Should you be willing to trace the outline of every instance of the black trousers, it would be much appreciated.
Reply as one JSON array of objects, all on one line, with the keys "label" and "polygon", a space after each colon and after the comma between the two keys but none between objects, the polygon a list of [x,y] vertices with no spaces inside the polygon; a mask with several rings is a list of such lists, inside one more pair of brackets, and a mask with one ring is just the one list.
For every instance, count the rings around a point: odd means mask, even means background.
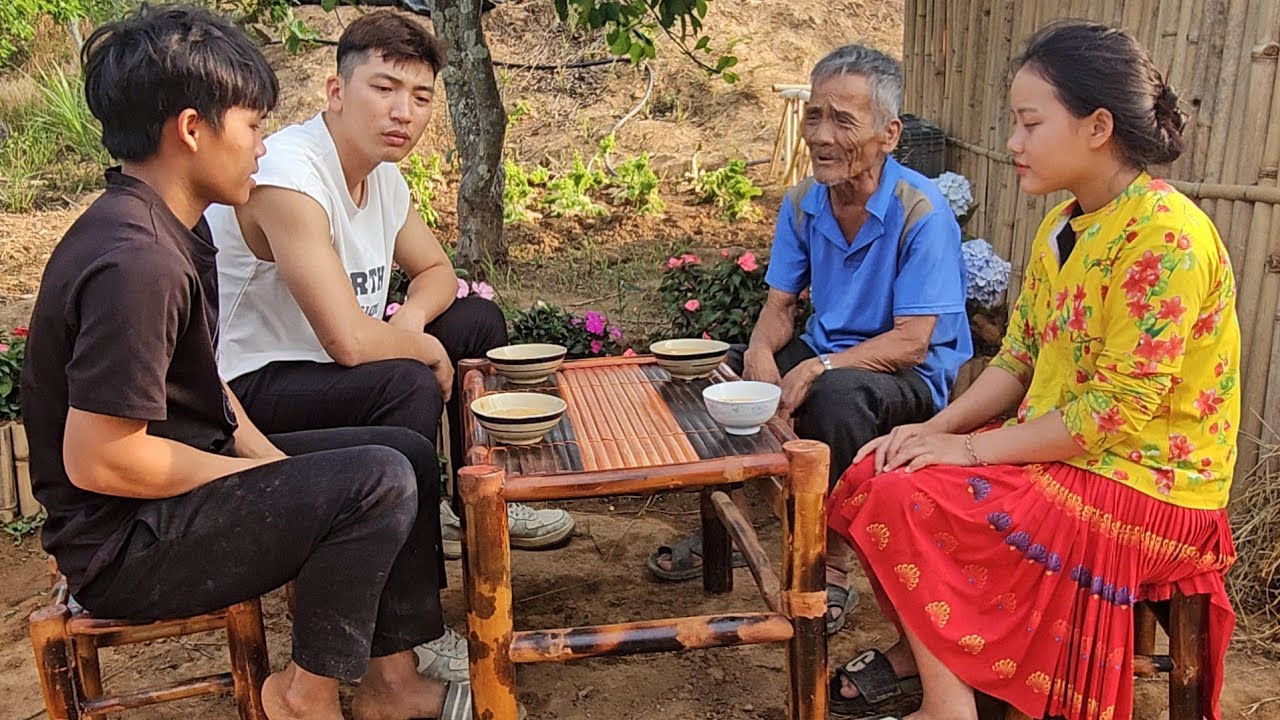
[{"label": "black trousers", "polygon": [[[831,448],[830,483],[831,488],[849,466],[858,449],[866,443],[899,425],[926,421],[936,413],[929,386],[914,370],[908,369],[892,374],[852,368],[842,368],[825,372],[818,376],[807,398],[794,415],[796,434],[802,438],[822,441]],[[817,356],[800,338],[795,338],[774,356],[782,376],[804,361]],[[731,349],[726,362],[741,375],[746,345],[737,345]]]},{"label": "black trousers", "polygon": [[292,457],[221,478],[186,494],[147,503],[136,515],[120,554],[77,594],[76,601],[98,616],[142,620],[182,617],[211,611],[267,593],[296,578],[292,657],[300,666],[315,674],[351,681],[366,674],[369,658],[393,654],[441,636],[444,628],[439,593],[444,574],[438,511],[439,481],[435,447],[418,433],[402,428],[343,428],[271,436],[272,442]]},{"label": "black trousers", "polygon": [[[275,433],[335,427],[386,426],[409,428],[434,442],[444,405],[438,384],[427,365],[415,360],[398,359],[372,362],[349,368],[334,363],[298,362],[276,362],[232,380],[230,384],[252,421],[265,432]],[[508,344],[506,325],[501,309],[491,301],[473,296],[457,300],[424,330],[439,340],[455,364],[465,358],[483,358],[488,350]],[[456,393],[447,408],[451,432],[448,441],[455,466],[462,466],[460,400]]]}]

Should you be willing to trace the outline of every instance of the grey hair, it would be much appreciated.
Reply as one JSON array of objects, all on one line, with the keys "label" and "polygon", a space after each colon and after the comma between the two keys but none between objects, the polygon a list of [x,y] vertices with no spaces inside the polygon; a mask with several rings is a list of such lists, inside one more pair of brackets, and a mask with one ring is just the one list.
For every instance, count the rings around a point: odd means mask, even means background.
[{"label": "grey hair", "polygon": [[904,73],[901,63],[883,52],[857,44],[849,44],[833,50],[816,64],[811,73],[811,86],[829,78],[840,75],[860,75],[866,78],[871,92],[873,109],[883,126],[900,115],[903,103]]}]

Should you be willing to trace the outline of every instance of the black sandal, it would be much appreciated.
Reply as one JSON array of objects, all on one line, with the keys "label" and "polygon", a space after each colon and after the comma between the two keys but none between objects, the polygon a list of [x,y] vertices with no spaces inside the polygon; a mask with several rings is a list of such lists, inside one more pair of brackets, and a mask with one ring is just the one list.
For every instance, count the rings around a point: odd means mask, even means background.
[{"label": "black sandal", "polygon": [[[886,656],[878,650],[871,649],[860,654],[836,669],[829,686],[830,711],[841,715],[860,717],[884,710],[883,706],[891,704],[903,712],[912,712],[919,708],[922,686],[918,675],[898,678]],[[847,679],[859,692],[858,697],[848,698],[841,696],[842,678]],[[899,706],[910,706],[908,711]]]},{"label": "black sandal", "polygon": [[[702,535],[698,532],[670,546],[664,545],[651,553],[646,562],[646,566],[655,577],[670,582],[679,582],[693,579],[702,576],[702,565],[701,560],[703,553]],[[747,567],[745,557],[736,549],[732,554],[732,567],[737,568]],[[670,557],[669,568],[664,568],[658,564],[658,559],[665,555]],[[694,563],[694,556],[699,557],[699,562]]]}]

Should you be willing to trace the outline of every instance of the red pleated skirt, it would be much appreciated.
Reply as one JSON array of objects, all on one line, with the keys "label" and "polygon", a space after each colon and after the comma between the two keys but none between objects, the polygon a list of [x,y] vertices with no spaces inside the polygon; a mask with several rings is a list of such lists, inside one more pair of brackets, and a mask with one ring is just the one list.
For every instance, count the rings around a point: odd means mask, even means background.
[{"label": "red pleated skirt", "polygon": [[829,499],[828,522],[857,549],[886,617],[910,630],[949,668],[971,687],[1007,702],[1032,717],[1058,716],[1074,720],[1123,720],[1133,716],[1133,606],[1138,601],[1168,599],[1173,592],[1210,595],[1208,653],[1203,670],[1212,693],[1203,712],[1217,720],[1224,661],[1235,618],[1225,590],[1224,575],[1236,557],[1225,510],[1192,510],[1163,502],[1101,476],[1063,464],[972,467],[934,466],[908,474],[896,472],[875,476],[870,458],[847,471]]}]

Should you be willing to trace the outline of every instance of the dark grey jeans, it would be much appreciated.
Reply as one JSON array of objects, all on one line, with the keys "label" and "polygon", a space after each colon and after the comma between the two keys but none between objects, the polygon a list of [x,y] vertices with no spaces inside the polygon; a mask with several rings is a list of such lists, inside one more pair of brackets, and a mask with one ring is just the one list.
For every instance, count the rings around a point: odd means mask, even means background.
[{"label": "dark grey jeans", "polygon": [[[845,368],[824,372],[815,381],[808,397],[794,415],[796,434],[802,438],[818,440],[827,444],[831,449],[830,484],[831,488],[849,466],[858,449],[866,443],[899,425],[926,421],[936,413],[929,387],[916,371],[908,369],[892,374],[861,369]],[[816,353],[798,337],[773,356],[783,377],[803,361],[815,357]],[[741,374],[747,345],[734,345],[726,361],[734,371]]]},{"label": "dark grey jeans", "polygon": [[139,510],[120,553],[75,598],[81,605],[98,616],[138,620],[181,617],[208,612],[261,595],[296,579],[292,659],[311,673],[351,681],[364,676],[370,658],[389,655],[441,636],[444,629],[439,594],[443,572],[439,518],[439,469],[434,446],[419,434],[402,428],[369,427],[310,431],[271,436],[273,443],[293,457],[218,479],[184,495],[150,502]]}]

